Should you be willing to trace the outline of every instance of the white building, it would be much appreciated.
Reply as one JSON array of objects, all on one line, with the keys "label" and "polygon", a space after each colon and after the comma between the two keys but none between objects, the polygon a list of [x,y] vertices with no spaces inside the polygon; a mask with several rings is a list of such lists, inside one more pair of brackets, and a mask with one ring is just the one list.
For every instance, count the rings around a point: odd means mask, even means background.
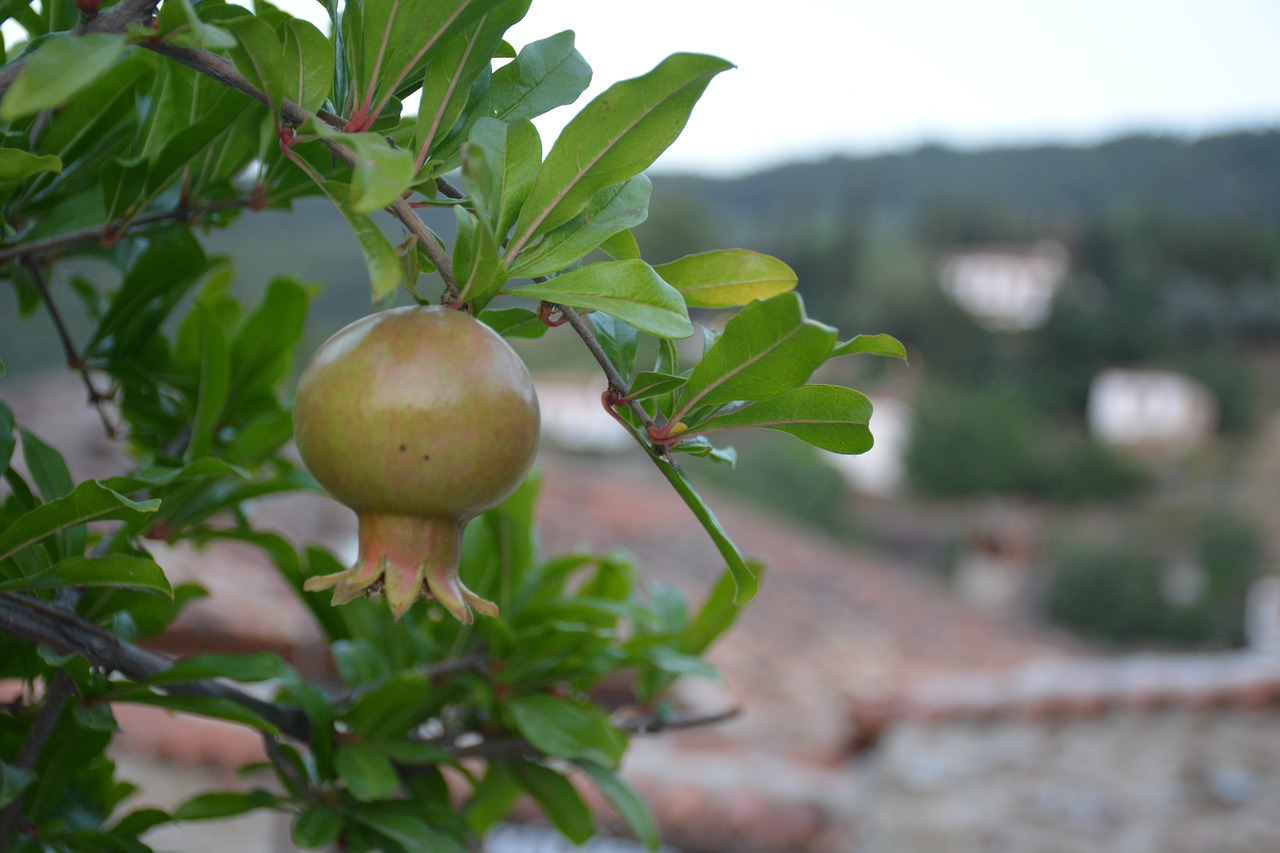
[{"label": "white building", "polygon": [[1088,422],[1093,435],[1104,442],[1118,446],[1151,447],[1176,451],[1189,450],[1209,439],[1217,427],[1217,405],[1212,393],[1202,384],[1175,372],[1154,370],[1108,369],[1098,374],[1091,384],[1088,403]]},{"label": "white building", "polygon": [[1053,298],[1063,283],[1069,269],[1070,259],[1066,248],[1054,241],[1043,241],[1027,246],[989,246],[958,249],[943,256],[939,271],[942,288],[984,326],[1004,331],[1025,331],[1042,325],[1050,314]]}]

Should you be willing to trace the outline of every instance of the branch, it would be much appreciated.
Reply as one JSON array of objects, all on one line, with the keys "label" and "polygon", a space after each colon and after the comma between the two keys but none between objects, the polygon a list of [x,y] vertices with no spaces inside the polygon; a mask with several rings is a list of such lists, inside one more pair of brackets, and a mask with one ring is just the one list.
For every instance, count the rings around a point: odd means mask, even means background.
[{"label": "branch", "polygon": [[[161,42],[146,45],[150,50],[187,66],[268,106],[270,102],[266,94],[252,85],[238,70],[230,60],[204,49],[180,47]],[[446,302],[457,294],[450,258],[441,244],[406,200],[402,198],[387,209],[410,231],[436,268],[446,284]],[[341,118],[330,114],[318,115],[287,99],[280,99],[280,120],[283,125],[297,128],[313,117],[341,128],[344,123]],[[323,140],[336,157],[349,166],[355,167],[356,156],[344,146],[330,140]]]},{"label": "branch", "polygon": [[[93,665],[121,673],[134,680],[145,680],[167,671],[174,664],[169,659],[142,649],[124,641],[104,629],[45,601],[14,593],[0,593],[0,630],[27,643],[46,645],[59,654],[81,654]],[[168,691],[187,695],[222,698],[239,704],[266,720],[291,737],[305,742],[311,738],[310,720],[299,710],[264,701],[222,682],[209,679],[165,686]]]},{"label": "branch", "polygon": [[[122,0],[104,12],[84,16],[79,24],[69,32],[74,35],[81,35],[91,33],[124,33],[131,24],[145,24],[149,22],[153,11],[160,0]],[[0,68],[0,98],[4,95],[28,60],[29,54],[12,61]]]},{"label": "branch", "polygon": [[[75,692],[74,682],[63,670],[59,669],[41,702],[40,707],[12,764],[18,769],[32,771],[55,729],[67,704]],[[23,791],[0,812],[0,853],[7,850],[18,821],[22,818],[25,795]]]}]

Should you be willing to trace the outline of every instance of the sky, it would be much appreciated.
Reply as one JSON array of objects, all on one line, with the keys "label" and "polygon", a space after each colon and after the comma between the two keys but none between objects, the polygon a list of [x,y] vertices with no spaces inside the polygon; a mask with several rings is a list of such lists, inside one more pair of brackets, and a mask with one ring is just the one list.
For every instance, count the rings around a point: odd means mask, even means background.
[{"label": "sky", "polygon": [[[683,135],[656,165],[658,169],[736,174],[790,160],[812,159],[835,153],[870,153],[934,142],[965,147],[1043,142],[1090,142],[1137,130],[1196,135],[1223,130],[1280,126],[1280,3],[1275,0],[1081,0],[1069,4],[1039,0],[792,0],[782,3],[753,0],[652,0],[627,4],[602,0],[535,0],[526,19],[508,34],[516,45],[572,27],[578,48],[596,72],[589,98],[614,81],[643,73],[672,51],[698,51],[722,56],[738,66],[713,80]],[[552,116],[539,127],[552,137],[568,117]]]}]

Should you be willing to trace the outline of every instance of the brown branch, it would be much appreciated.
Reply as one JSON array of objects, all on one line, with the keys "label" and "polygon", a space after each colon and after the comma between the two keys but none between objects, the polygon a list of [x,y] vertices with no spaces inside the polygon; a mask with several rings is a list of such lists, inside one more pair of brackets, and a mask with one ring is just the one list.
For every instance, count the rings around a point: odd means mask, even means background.
[{"label": "brown branch", "polygon": [[[618,398],[624,397],[628,389],[626,381],[617,370],[600,344],[588,322],[570,306],[555,305],[561,314],[583,341],[607,377],[610,391]],[[628,400],[627,405],[645,427],[646,436],[655,423],[638,400]]]},{"label": "brown branch", "polygon": [[[167,671],[174,664],[171,660],[128,643],[100,627],[48,602],[15,593],[0,593],[0,630],[27,643],[46,645],[59,654],[82,654],[91,664],[123,674],[134,680],[145,680]],[[299,710],[261,700],[225,683],[207,679],[164,686],[170,692],[186,695],[221,698],[234,702],[258,715],[287,735],[304,742],[309,740],[311,733],[310,720]]]},{"label": "brown branch", "polygon": [[[147,24],[160,0],[122,0],[103,12],[85,16],[77,26],[70,31],[72,35],[81,35],[91,33],[124,33],[131,24]],[[29,54],[13,60],[0,68],[0,97],[2,97],[21,71],[30,55]]]}]

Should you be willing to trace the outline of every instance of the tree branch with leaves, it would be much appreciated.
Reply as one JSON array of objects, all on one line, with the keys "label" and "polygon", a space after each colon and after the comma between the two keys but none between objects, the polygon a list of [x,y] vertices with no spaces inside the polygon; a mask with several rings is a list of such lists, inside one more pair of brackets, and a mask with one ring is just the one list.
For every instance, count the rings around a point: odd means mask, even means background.
[{"label": "tree branch with leaves", "polygon": [[[702,656],[756,592],[760,567],[743,555],[678,463],[683,453],[732,463],[732,450],[712,443],[737,428],[774,429],[838,454],[870,448],[870,405],[859,391],[810,381],[828,359],[861,353],[903,357],[901,345],[880,334],[847,339],[806,314],[794,274],[782,261],[739,248],[707,252],[655,267],[645,261],[632,229],[646,219],[652,186],[644,173],[682,131],[703,91],[731,65],[718,57],[679,53],[589,101],[547,150],[531,119],[579,100],[592,75],[569,30],[513,49],[504,34],[525,15],[529,0],[368,0],[328,5],[328,31],[263,3],[256,11],[221,2],[51,0],[2,10],[28,37],[8,43],[0,78],[0,199],[5,215],[0,270],[25,312],[79,298],[93,322],[85,340],[63,342],[94,403],[108,405],[91,376],[106,380],[134,465],[109,478],[76,482],[61,455],[0,402],[0,677],[23,681],[32,700],[0,711],[0,848],[145,849],[145,832],[174,820],[213,819],[260,807],[292,813],[295,843],[355,850],[463,850],[528,794],[566,837],[581,843],[596,827],[576,785],[593,784],[650,846],[660,834],[642,801],[617,773],[630,736],[721,719],[667,709],[670,688],[679,678],[715,675]],[[499,613],[464,624],[442,617],[439,602],[415,603],[400,620],[366,597],[335,607],[306,581],[345,570],[328,550],[297,546],[257,525],[248,501],[318,487],[290,456],[293,361],[303,336],[311,287],[290,277],[275,278],[250,305],[233,295],[234,268],[204,251],[201,235],[261,209],[287,210],[303,196],[327,197],[346,219],[367,269],[371,304],[401,299],[468,313],[504,337],[537,338],[564,322],[601,367],[602,404],[662,473],[725,558],[725,572],[696,605],[617,555],[537,553],[532,527],[538,476],[465,527],[460,573]],[[198,589],[172,585],[147,548],[154,541],[247,542],[263,551],[325,636],[338,678],[310,684],[276,656],[207,654],[172,662],[136,644],[161,633]],[[229,720],[263,731],[277,789],[200,796],[172,811],[124,809],[107,749],[118,703],[139,703]],[[65,264],[93,257],[116,274],[63,286]],[[622,710],[604,706],[595,693],[605,680],[626,673],[632,694]],[[407,236],[396,246],[375,220],[389,213]],[[267,701],[234,686],[249,681],[274,685]],[[466,364],[436,359],[421,371],[462,370]],[[713,314],[729,317],[719,333],[697,321]],[[700,356],[677,345],[701,333]],[[409,95],[420,97],[416,115],[401,111]]]}]

